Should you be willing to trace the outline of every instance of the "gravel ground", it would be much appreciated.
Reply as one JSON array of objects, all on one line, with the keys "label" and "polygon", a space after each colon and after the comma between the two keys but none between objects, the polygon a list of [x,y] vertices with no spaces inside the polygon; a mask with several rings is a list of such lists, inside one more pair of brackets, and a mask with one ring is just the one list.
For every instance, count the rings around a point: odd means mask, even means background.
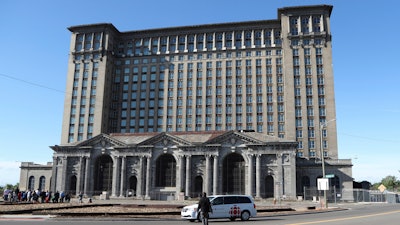
[{"label": "gravel ground", "polygon": [[[84,203],[73,202],[69,203],[21,203],[9,204],[2,202],[0,204],[0,214],[23,214],[46,215],[69,216],[100,216],[137,217],[177,218],[180,218],[180,209],[188,203],[183,203],[182,204],[176,203],[170,204],[167,202],[159,202],[155,204],[151,202],[146,203],[140,202],[137,204],[130,204],[124,203],[120,204],[114,202],[110,203],[106,202]],[[318,209],[298,209],[294,210],[289,206],[257,205],[258,216],[271,216],[279,214],[296,213],[304,213],[304,211],[318,211]]]}]

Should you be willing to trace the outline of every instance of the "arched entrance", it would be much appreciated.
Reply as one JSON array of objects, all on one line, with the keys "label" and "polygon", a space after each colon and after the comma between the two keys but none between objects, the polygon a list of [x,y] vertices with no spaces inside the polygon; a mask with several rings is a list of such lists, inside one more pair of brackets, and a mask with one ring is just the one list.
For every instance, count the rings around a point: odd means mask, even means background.
[{"label": "arched entrance", "polygon": [[203,180],[201,176],[196,176],[194,182],[194,191],[193,196],[195,197],[199,197],[203,191]]},{"label": "arched entrance", "polygon": [[137,191],[137,180],[136,176],[131,176],[129,179],[129,186],[128,190],[129,189],[133,196],[137,196],[138,193],[136,193]]},{"label": "arched entrance", "polygon": [[175,187],[176,185],[176,162],[173,156],[169,154],[164,154],[157,159],[156,168],[156,186],[159,187]]},{"label": "arched entrance", "polygon": [[225,157],[223,164],[223,187],[222,189],[223,193],[230,194],[245,194],[245,163],[243,158],[240,154],[234,153],[232,153]]},{"label": "arched entrance", "polygon": [[70,188],[69,192],[74,195],[76,194],[77,179],[78,178],[74,175],[70,177],[69,190]]},{"label": "arched entrance", "polygon": [[100,194],[103,192],[101,191],[106,191],[111,192],[112,188],[112,173],[113,163],[112,158],[108,155],[103,155],[99,157],[98,157],[96,161],[94,175],[94,181],[95,179],[94,188],[94,194]]},{"label": "arched entrance", "polygon": [[274,179],[271,175],[267,175],[269,176],[266,176],[265,181],[265,185],[264,183],[265,189],[265,198],[270,198],[274,197]]},{"label": "arched entrance", "polygon": [[305,189],[306,189],[310,187],[310,178],[307,176],[303,176],[301,179],[301,185],[300,189],[301,187],[301,191],[303,194],[304,190]]}]

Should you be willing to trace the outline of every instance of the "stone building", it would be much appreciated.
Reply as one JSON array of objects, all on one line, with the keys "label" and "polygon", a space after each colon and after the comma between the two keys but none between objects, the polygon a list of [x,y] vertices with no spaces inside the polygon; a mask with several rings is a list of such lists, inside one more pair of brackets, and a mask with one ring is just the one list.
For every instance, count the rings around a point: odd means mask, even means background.
[{"label": "stone building", "polygon": [[31,162],[22,162],[20,168],[20,175],[19,188],[21,191],[34,190],[41,190],[39,191],[46,190],[44,191],[50,190],[52,174],[52,168],[53,170],[52,162],[48,162],[46,165],[38,164]]},{"label": "stone building", "polygon": [[[201,189],[211,193],[245,193],[260,197],[294,197],[303,193],[304,188],[316,187],[318,178],[322,177],[322,162],[326,162],[326,174],[332,175],[331,184],[339,190],[352,188],[352,161],[339,159],[337,139],[334,82],[332,63],[332,35],[330,27],[332,5],[315,5],[279,8],[277,19],[163,28],[121,32],[110,23],[82,25],[69,27],[71,37],[61,141],[60,145],[50,147],[54,150],[51,190],[66,189],[73,191],[82,191],[89,195],[96,194],[106,190],[113,196],[126,196],[124,192],[128,191],[145,198],[164,198],[167,194],[183,193],[188,196],[195,196]],[[255,131],[241,133],[240,129]],[[350,201],[352,196],[343,196]]]}]

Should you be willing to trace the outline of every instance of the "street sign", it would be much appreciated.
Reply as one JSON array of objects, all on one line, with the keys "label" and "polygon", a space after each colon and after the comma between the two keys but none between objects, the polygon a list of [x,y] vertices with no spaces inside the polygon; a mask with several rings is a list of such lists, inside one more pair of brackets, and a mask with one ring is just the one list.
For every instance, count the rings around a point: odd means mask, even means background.
[{"label": "street sign", "polygon": [[318,190],[329,190],[329,179],[325,178],[318,178],[317,180],[317,184]]},{"label": "street sign", "polygon": [[325,178],[334,178],[335,175],[333,174],[329,174],[325,175]]}]

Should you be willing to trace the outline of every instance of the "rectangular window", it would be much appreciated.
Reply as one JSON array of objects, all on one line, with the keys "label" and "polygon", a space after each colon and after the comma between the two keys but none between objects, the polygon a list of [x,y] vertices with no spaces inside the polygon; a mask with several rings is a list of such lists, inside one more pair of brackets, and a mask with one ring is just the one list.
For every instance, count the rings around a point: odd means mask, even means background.
[{"label": "rectangular window", "polygon": [[302,138],[303,137],[303,133],[302,130],[296,130],[296,138]]}]

